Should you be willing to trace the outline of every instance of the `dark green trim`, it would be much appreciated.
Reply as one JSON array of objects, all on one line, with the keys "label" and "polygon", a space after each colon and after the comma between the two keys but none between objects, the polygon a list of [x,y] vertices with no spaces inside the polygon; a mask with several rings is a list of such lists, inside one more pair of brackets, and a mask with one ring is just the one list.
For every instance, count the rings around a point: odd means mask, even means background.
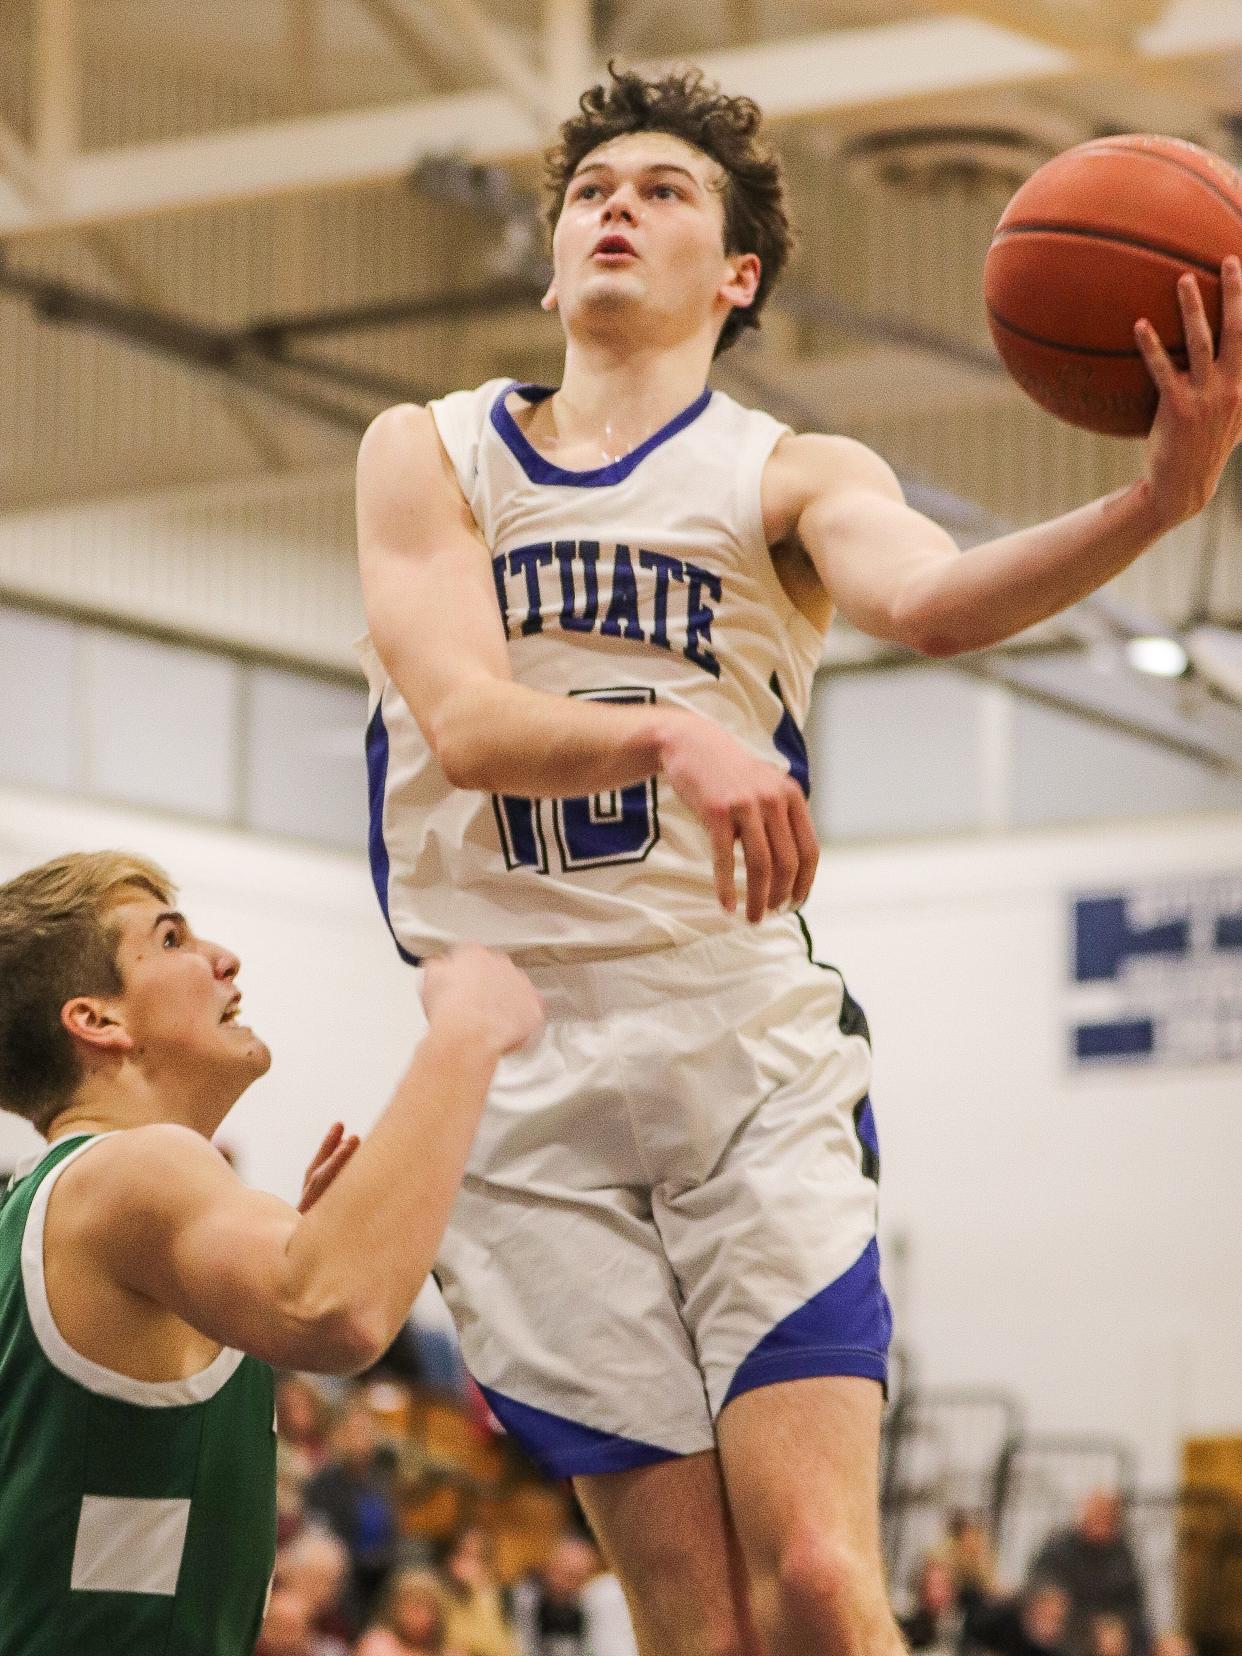
[{"label": "dark green trim", "polygon": [[871,1046],[869,1027],[865,1012],[850,994],[842,973],[839,968],[815,959],[813,941],[801,911],[794,911],[805,942],[810,963],[823,970],[834,972],[842,982],[842,1003],[838,1021],[839,1030],[847,1036],[859,1035]]}]

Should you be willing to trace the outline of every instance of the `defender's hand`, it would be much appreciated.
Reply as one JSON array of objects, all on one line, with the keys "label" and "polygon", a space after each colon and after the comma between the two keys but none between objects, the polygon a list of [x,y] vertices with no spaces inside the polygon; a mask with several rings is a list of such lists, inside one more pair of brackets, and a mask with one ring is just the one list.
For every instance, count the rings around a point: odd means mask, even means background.
[{"label": "defender's hand", "polygon": [[1222,262],[1220,347],[1214,356],[1212,336],[1197,279],[1185,273],[1177,283],[1188,361],[1185,373],[1176,368],[1151,324],[1144,319],[1136,324],[1135,337],[1159,394],[1157,412],[1147,443],[1145,471],[1158,517],[1170,527],[1199,512],[1212,497],[1229,456],[1242,437],[1242,261],[1232,255]]},{"label": "defender's hand", "polygon": [[734,842],[742,842],[746,872],[746,915],[753,924],[788,903],[799,907],[810,892],[820,852],[807,802],[796,782],[776,765],[756,757],[723,730],[706,719],[691,714],[677,722],[664,746],[663,771],[676,793],[705,826],[711,839],[717,896],[728,913],[737,911]]},{"label": "defender's hand", "polygon": [[499,1056],[520,1047],[544,1025],[543,1005],[526,975],[505,956],[473,943],[455,947],[447,956],[429,961],[423,977],[422,1000],[430,1023],[460,1017],[477,1026],[480,1038]]},{"label": "defender's hand", "polygon": [[330,1127],[306,1172],[298,1212],[306,1213],[330,1185],[358,1147],[360,1140],[357,1134],[345,1135],[343,1123],[337,1122]]}]

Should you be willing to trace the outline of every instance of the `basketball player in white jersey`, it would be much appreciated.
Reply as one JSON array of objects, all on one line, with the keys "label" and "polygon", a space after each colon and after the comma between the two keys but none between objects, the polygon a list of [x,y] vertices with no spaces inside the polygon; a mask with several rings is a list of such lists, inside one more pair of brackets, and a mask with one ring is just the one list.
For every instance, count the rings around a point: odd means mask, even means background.
[{"label": "basketball player in white jersey", "polygon": [[1228,260],[1219,358],[1193,280],[1181,288],[1189,367],[1180,373],[1147,328],[1137,340],[1163,394],[1140,480],[1115,495],[960,556],[943,529],[906,507],[888,465],[853,440],[793,433],[705,387],[713,356],[756,317],[790,244],[778,164],[757,143],[758,109],[687,76],[617,75],[585,97],[547,162],[555,273],[546,299],[566,331],[565,372],[555,390],[501,381],[380,416],[364,439],[359,464],[360,559],[369,625],[371,852],[379,898],[402,955],[414,962],[470,937],[508,952],[534,978],[550,1017],[538,1048],[501,1064],[437,1267],[468,1361],[501,1420],[551,1472],[571,1477],[629,1599],[643,1656],[900,1650],[882,1579],[876,1510],[877,1447],[889,1322],[875,1248],[877,1149],[869,1102],[867,1025],[836,972],[810,963],[796,915],[816,870],[801,725],[825,628],[834,609],[873,635],[941,657],[995,643],[1085,596],[1207,500],[1242,429],[1242,272]]}]

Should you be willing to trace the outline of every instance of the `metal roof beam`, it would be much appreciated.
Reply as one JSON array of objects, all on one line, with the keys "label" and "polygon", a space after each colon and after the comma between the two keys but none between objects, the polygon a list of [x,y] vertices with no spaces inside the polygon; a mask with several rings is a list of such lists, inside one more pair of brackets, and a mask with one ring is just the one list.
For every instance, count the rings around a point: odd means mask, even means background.
[{"label": "metal roof beam", "polygon": [[[478,161],[511,161],[538,153],[547,132],[543,112],[556,116],[543,84],[518,71],[523,98],[496,89],[414,101],[386,108],[325,115],[79,155],[69,168],[59,210],[42,212],[0,194],[0,236],[17,237],[87,223],[106,223],[271,196],[388,182],[405,176],[422,156],[456,150]],[[706,55],[703,69],[731,89],[755,96],[774,122],[839,109],[1058,76],[1073,67],[1070,55],[971,19],[947,18],[826,34]],[[530,109],[544,95],[541,111]],[[450,0],[460,10],[468,0]]]},{"label": "metal roof beam", "polygon": [[[87,224],[107,224],[160,213],[342,187],[356,188],[401,179],[422,157],[454,150],[477,161],[511,162],[539,152],[549,119],[565,111],[563,88],[552,101],[545,78],[512,56],[504,67],[507,88],[417,100],[381,109],[323,115],[75,156],[68,164],[59,207],[41,209],[0,186],[0,235],[11,238]],[[958,15],[833,32],[708,54],[700,60],[705,71],[730,89],[755,96],[773,122],[876,108],[890,110],[914,100],[1067,79],[1083,67],[1073,53],[982,20]],[[1158,23],[1138,32],[1132,54],[1120,49],[1115,62],[1139,69],[1188,63],[1242,47],[1242,6],[1235,0],[1178,0]],[[490,41],[488,65],[497,71],[506,45],[471,0],[445,0],[457,21]],[[577,0],[546,0],[550,18],[561,4],[571,13]]]}]

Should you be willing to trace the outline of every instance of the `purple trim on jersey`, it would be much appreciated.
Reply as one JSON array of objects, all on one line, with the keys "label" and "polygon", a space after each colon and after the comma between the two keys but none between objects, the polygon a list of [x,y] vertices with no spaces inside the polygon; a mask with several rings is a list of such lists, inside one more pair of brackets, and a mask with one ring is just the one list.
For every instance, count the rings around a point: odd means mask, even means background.
[{"label": "purple trim on jersey", "polygon": [[557,1414],[518,1401],[490,1387],[479,1385],[493,1413],[545,1474],[558,1480],[578,1475],[626,1470],[680,1457],[678,1452],[596,1429]]},{"label": "purple trim on jersey", "polygon": [[604,466],[582,471],[564,469],[547,460],[528,441],[505,405],[508,396],[516,392],[531,403],[541,402],[554,393],[555,388],[514,382],[503,390],[492,405],[490,416],[492,425],[521,466],[529,480],[536,484],[575,487],[602,487],[625,481],[647,455],[687,427],[706,410],[712,395],[711,387],[705,388],[698,398],[642,443],[620,459]]},{"label": "purple trim on jersey", "polygon": [[372,878],[382,912],[400,956],[407,963],[416,966],[421,965],[420,958],[407,951],[396,936],[389,914],[389,859],[383,831],[383,818],[386,790],[389,750],[388,732],[382,718],[382,700],[377,706],[367,728],[365,741],[368,783],[369,823],[368,847]]},{"label": "purple trim on jersey", "polygon": [[804,736],[790,712],[781,689],[777,673],[774,671],[768,684],[782,706],[783,716],[773,735],[773,743],[787,763],[790,775],[797,783],[806,797],[810,797],[808,752]]},{"label": "purple trim on jersey", "polygon": [[891,1310],[879,1276],[879,1248],[874,1237],[854,1264],[835,1281],[781,1321],[761,1339],[739,1366],[721,1407],[743,1392],[780,1381],[818,1376],[855,1375],[887,1382],[887,1350],[892,1330]]}]

